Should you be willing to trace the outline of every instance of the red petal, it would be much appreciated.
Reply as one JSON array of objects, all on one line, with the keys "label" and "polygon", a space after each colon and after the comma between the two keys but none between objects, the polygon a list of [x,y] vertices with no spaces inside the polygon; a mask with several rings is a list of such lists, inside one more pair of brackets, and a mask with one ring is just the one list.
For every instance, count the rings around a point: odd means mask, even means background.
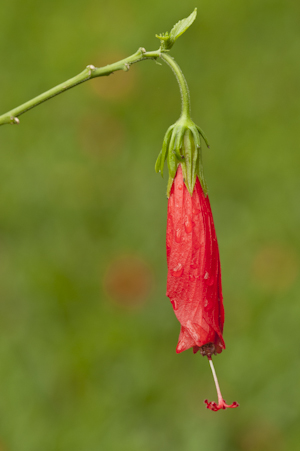
[{"label": "red petal", "polygon": [[167,295],[173,304],[175,313],[182,327],[176,351],[181,352],[191,347],[195,350],[208,343],[214,342],[219,353],[226,347],[222,335],[224,319],[224,314],[221,281],[221,274],[218,245],[209,200],[204,194],[200,183],[197,177],[193,195],[189,193],[183,180],[182,169],[179,165],[172,187],[168,204],[167,237],[167,260],[168,266]]}]

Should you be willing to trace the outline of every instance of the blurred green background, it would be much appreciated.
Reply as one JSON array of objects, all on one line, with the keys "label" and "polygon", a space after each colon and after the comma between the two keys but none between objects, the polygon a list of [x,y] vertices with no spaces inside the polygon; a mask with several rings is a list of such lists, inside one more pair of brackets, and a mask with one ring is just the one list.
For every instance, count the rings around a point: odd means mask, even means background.
[{"label": "blurred green background", "polygon": [[0,127],[0,451],[152,451],[156,450],[189,451],[291,451],[300,449],[300,400],[299,389],[300,363],[298,347],[300,310],[299,293],[300,235],[299,177],[300,65],[300,2],[295,0],[220,0],[114,1],[92,0],[14,1],[1,3],[0,28],[0,98],[1,114],[80,72],[87,64],[104,65],[132,54],[141,46],[154,51],[159,43],[154,34],[170,30],[173,24],[198,7],[198,18],[189,31],[178,40],[171,52],[182,68],[190,87],[193,119],[207,132],[212,148],[204,151],[204,164],[220,247],[226,317],[224,336],[228,349],[214,360],[224,396],[228,402],[239,401],[240,409],[216,413],[206,410],[203,399],[217,400],[208,362],[190,351],[175,355],[179,326],[165,293],[167,271],[165,253],[166,209],[166,181],[153,171],[166,128],[178,119],[181,100],[174,76],[166,65],[160,66],[149,60],[135,65],[128,71],[85,83],[21,116],[19,126]]}]

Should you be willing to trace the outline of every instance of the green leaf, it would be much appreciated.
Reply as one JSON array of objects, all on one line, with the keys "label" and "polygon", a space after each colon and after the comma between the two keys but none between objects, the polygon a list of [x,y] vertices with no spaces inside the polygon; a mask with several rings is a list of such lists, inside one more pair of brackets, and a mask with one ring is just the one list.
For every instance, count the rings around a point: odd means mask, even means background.
[{"label": "green leaf", "polygon": [[155,36],[160,39],[162,52],[163,51],[167,51],[171,49],[177,38],[183,34],[192,24],[196,18],[197,14],[197,7],[190,16],[186,18],[181,20],[175,24],[170,33],[166,32],[159,35]]},{"label": "green leaf", "polygon": [[192,14],[186,18],[181,20],[175,24],[170,33],[170,38],[173,45],[176,40],[179,37],[190,27],[196,18],[197,14],[197,9],[196,7]]}]

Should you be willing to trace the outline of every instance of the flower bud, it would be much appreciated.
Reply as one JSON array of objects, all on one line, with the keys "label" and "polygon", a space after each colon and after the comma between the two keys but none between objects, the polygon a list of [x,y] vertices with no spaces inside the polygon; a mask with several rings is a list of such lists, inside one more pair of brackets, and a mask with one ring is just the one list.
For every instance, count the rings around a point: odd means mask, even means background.
[{"label": "flower bud", "polygon": [[167,262],[168,266],[167,295],[170,299],[176,316],[181,324],[181,328],[177,351],[179,353],[193,346],[194,352],[200,350],[201,354],[209,356],[221,352],[225,345],[222,335],[223,330],[224,314],[221,281],[221,272],[218,245],[208,196],[205,195],[197,177],[192,197],[184,184],[182,164],[178,168],[171,190],[168,203],[167,240]]}]

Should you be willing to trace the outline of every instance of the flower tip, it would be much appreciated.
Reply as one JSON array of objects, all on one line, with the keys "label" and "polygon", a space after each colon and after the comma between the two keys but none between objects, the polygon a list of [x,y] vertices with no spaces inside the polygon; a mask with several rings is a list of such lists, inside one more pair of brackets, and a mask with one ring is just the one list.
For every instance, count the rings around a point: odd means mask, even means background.
[{"label": "flower tip", "polygon": [[222,401],[217,404],[215,402],[211,402],[206,399],[204,402],[207,406],[207,409],[209,409],[213,411],[217,411],[222,409],[225,410],[228,408],[235,408],[239,406],[240,405],[236,402],[234,402],[230,405],[226,404],[225,400],[223,398]]},{"label": "flower tip", "polygon": [[218,411],[219,409],[216,403],[214,402],[209,402],[207,399],[203,402],[207,405],[207,409],[209,409],[213,411]]},{"label": "flower tip", "polygon": [[230,407],[233,408],[239,407],[239,404],[237,402],[233,402]]}]

